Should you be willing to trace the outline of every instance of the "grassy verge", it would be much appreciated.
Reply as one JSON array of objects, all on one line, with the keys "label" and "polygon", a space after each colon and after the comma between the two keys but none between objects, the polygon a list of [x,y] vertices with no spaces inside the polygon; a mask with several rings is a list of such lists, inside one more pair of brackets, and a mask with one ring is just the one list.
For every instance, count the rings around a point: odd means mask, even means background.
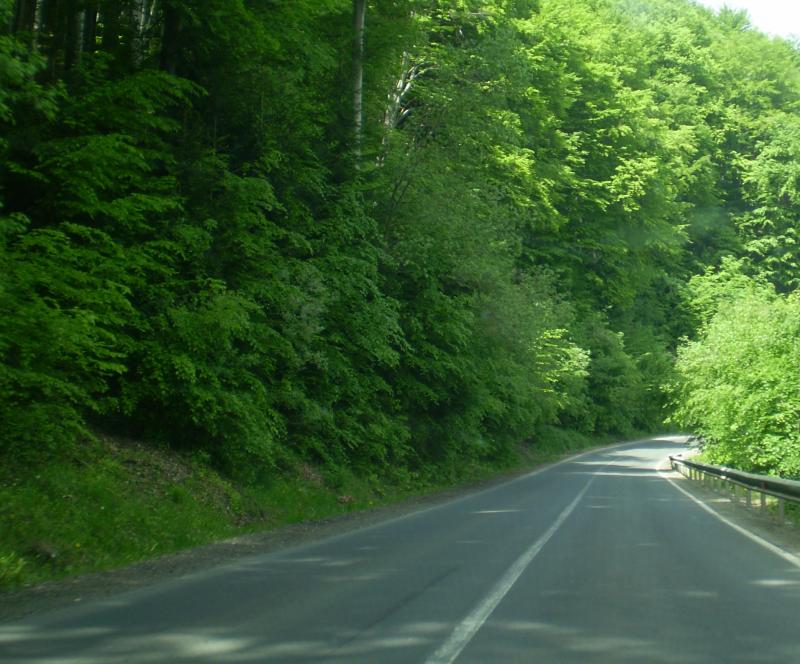
[{"label": "grassy verge", "polygon": [[190,458],[136,443],[104,438],[80,459],[63,459],[35,468],[3,469],[0,476],[0,589],[6,590],[90,571],[107,569],[231,536],[300,521],[318,519],[394,502],[416,495],[491,478],[499,473],[531,468],[603,441],[553,429],[535,446],[522,447],[502,462],[475,462],[424,474],[409,474],[390,480],[373,476],[361,477],[340,469],[334,474],[302,463],[290,474],[258,485],[236,485],[207,466],[202,459]]}]

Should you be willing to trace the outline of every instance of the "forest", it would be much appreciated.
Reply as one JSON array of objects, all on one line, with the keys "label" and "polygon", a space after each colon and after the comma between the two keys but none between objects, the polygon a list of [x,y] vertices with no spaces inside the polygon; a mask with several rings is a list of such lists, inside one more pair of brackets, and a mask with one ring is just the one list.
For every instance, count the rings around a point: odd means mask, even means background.
[{"label": "forest", "polygon": [[755,31],[742,11],[711,11],[682,0],[0,0],[0,441],[4,466],[35,469],[80,452],[101,431],[189,452],[230,476],[254,481],[287,472],[299,463],[391,479],[454,473],[469,460],[500,460],[561,432],[622,437],[672,426],[704,435],[710,458],[749,470],[800,477],[800,236],[800,52],[797,44]]}]

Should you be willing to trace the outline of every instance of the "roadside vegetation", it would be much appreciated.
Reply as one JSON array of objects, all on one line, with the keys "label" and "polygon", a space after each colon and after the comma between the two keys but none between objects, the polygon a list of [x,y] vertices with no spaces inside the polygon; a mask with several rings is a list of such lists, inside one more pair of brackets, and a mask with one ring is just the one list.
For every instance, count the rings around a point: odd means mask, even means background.
[{"label": "roadside vegetation", "polygon": [[[554,440],[596,440],[662,428],[666,417],[707,437],[716,459],[768,472],[799,473],[797,302],[800,195],[800,55],[796,44],[757,33],[740,11],[708,11],[687,0],[406,0],[0,0],[0,528],[0,563],[4,579],[32,579],[121,562],[271,523],[332,513],[517,464],[519,455],[546,456]],[[169,452],[183,470],[169,482],[168,463],[141,492],[133,490],[149,455]]]},{"label": "roadside vegetation", "polygon": [[779,475],[789,478],[800,478],[800,300],[795,293],[780,293],[763,275],[747,276],[743,271],[745,264],[727,261],[720,271],[692,279],[690,285],[694,303],[701,321],[698,337],[680,348],[677,364],[680,378],[676,392],[676,418],[689,425],[704,436],[703,455],[707,463],[728,465],[746,471]]},{"label": "roadside vegetation", "polygon": [[600,442],[556,432],[538,448],[521,447],[502,464],[473,462],[460,467],[457,475],[444,477],[430,471],[423,476],[383,478],[332,471],[303,462],[290,472],[246,483],[233,481],[209,466],[207,460],[148,445],[101,436],[84,448],[81,458],[63,458],[32,473],[4,468],[0,477],[0,523],[4,524],[0,551],[0,592],[89,571],[99,571],[223,539],[303,521],[326,519],[488,479],[500,473],[520,472]]}]

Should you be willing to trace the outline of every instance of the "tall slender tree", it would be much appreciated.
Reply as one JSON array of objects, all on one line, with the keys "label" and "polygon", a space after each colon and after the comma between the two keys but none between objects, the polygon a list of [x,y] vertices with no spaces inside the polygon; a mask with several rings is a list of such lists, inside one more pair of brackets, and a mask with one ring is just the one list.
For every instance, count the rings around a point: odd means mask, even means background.
[{"label": "tall slender tree", "polygon": [[367,0],[353,0],[353,26],[352,81],[353,129],[354,150],[357,162],[360,158],[363,138],[363,101],[364,69],[364,46],[365,24],[367,5]]}]

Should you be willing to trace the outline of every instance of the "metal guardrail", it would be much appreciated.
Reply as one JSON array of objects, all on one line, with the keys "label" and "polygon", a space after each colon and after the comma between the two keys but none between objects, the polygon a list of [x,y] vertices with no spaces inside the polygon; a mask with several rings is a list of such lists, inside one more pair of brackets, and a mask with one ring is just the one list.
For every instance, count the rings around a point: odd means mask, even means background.
[{"label": "metal guardrail", "polygon": [[673,456],[669,456],[672,468],[690,478],[706,482],[710,479],[712,483],[728,484],[733,487],[733,501],[738,502],[738,495],[737,486],[745,489],[745,499],[748,506],[752,506],[752,491],[758,492],[760,498],[760,505],[762,509],[766,508],[766,495],[778,498],[778,516],[780,521],[784,522],[785,512],[785,501],[800,503],[800,481],[789,480],[768,476],[752,474],[724,467],[708,465],[691,461]]}]

